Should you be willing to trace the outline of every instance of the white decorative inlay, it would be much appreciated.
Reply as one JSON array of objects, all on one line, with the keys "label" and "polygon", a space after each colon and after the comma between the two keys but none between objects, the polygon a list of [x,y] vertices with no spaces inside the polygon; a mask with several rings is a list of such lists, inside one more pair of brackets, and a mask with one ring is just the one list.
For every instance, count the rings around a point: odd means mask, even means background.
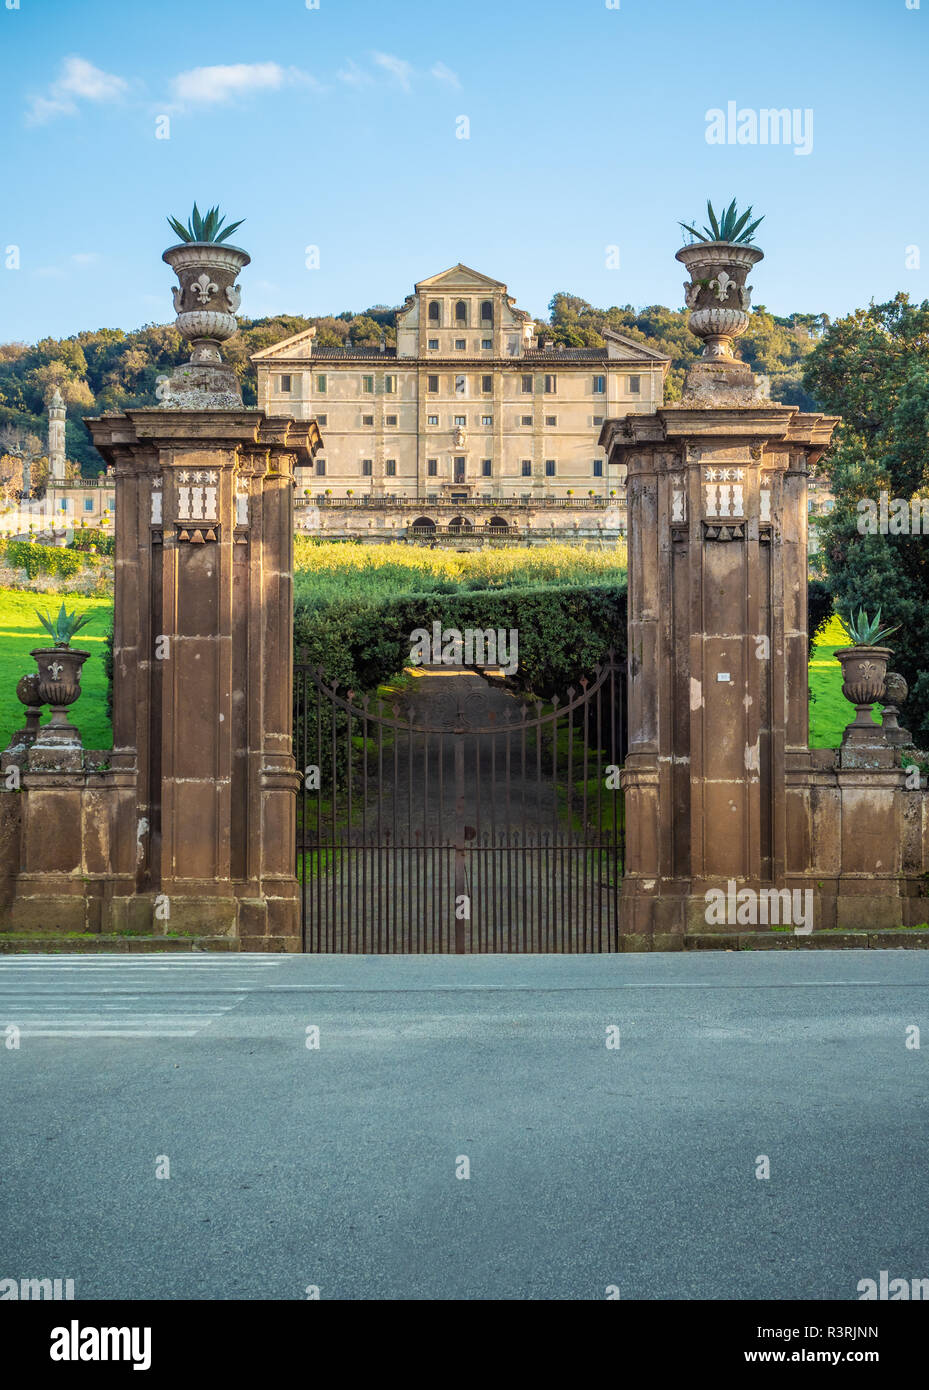
[{"label": "white decorative inlay", "polygon": [[[184,485],[180,481],[177,490],[178,501],[177,514],[178,520],[217,521],[217,486],[204,486],[195,480],[192,485]],[[178,474],[179,479],[185,480],[189,477],[196,480],[210,476],[208,473]]]},{"label": "white decorative inlay", "polygon": [[151,522],[159,525],[162,521],[162,501],[163,495],[160,490],[154,490],[151,495]]},{"label": "white decorative inlay", "polygon": [[740,517],[744,515],[743,485],[735,483],[707,483],[705,487],[706,505],[705,513],[708,518],[727,517]]},{"label": "white decorative inlay", "polygon": [[686,522],[686,509],[685,502],[686,494],[682,488],[672,488],[672,511],[671,518],[672,522]]},{"label": "white decorative inlay", "polygon": [[771,519],[771,492],[769,488],[762,488],[759,493],[760,501],[760,520],[768,523]]}]

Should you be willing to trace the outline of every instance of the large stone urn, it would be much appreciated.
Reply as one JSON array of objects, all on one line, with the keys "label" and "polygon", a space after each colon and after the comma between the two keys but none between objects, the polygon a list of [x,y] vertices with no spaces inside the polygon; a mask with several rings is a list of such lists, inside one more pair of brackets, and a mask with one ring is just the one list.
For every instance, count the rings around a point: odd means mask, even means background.
[{"label": "large stone urn", "polygon": [[241,392],[234,370],[222,360],[221,345],[238,331],[237,315],[242,293],[236,282],[241,270],[250,263],[250,255],[240,248],[224,244],[201,242],[186,242],[167,248],[162,259],[173,268],[180,283],[173,291],[177,330],[193,347],[190,363],[176,368],[158,394],[168,408],[241,408]]},{"label": "large stone urn", "polygon": [[872,705],[881,699],[884,689],[888,663],[892,653],[891,648],[861,645],[838,649],[835,654],[842,666],[843,674],[842,691],[846,698],[856,706],[856,717],[847,731],[865,728],[871,733],[878,734],[878,729],[871,716]]},{"label": "large stone urn", "polygon": [[751,289],[746,282],[751,269],[765,254],[755,246],[720,241],[704,242],[698,241],[680,249],[675,255],[691,274],[691,282],[684,285],[686,305],[691,310],[687,326],[704,344],[703,355],[705,359],[733,360],[733,340],[745,332],[749,324]]},{"label": "large stone urn", "polygon": [[37,692],[41,702],[50,705],[51,716],[48,722],[40,728],[34,746],[70,748],[80,747],[80,738],[76,727],[70,724],[67,713],[69,706],[75,702],[81,693],[80,680],[82,666],[91,653],[61,646],[57,647],[33,649],[30,653],[37,662],[38,670]]}]

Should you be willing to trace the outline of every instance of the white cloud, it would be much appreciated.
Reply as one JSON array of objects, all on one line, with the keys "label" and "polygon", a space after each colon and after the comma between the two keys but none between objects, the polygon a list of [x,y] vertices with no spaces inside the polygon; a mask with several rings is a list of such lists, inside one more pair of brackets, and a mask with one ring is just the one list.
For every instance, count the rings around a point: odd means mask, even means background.
[{"label": "white cloud", "polygon": [[404,60],[393,55],[378,52],[374,52],[371,56],[376,65],[388,72],[396,80],[403,90],[409,92],[411,88],[411,78],[413,71],[412,65]]},{"label": "white cloud", "polygon": [[76,265],[82,267],[93,265],[100,261],[101,257],[99,253],[92,252],[88,253],[74,253],[71,257],[71,261]]},{"label": "white cloud", "polygon": [[176,104],[182,106],[216,104],[225,103],[257,91],[277,90],[295,82],[317,85],[311,77],[295,68],[285,68],[271,61],[249,64],[220,65],[194,68],[178,74],[172,81],[172,95]]},{"label": "white cloud", "polygon": [[365,73],[354,60],[348,59],[343,67],[337,73],[337,79],[348,85],[358,87],[369,85],[372,80],[369,74]]},{"label": "white cloud", "polygon": [[438,60],[431,69],[431,75],[438,80],[446,83],[455,89],[460,89],[461,85],[460,81],[457,75],[442,62]]},{"label": "white cloud", "polygon": [[78,113],[80,101],[103,103],[117,101],[128,91],[129,84],[122,78],[105,72],[79,56],[73,55],[65,59],[59,76],[45,94],[33,97],[27,112],[27,121],[31,124],[41,124],[60,116],[72,116]]}]

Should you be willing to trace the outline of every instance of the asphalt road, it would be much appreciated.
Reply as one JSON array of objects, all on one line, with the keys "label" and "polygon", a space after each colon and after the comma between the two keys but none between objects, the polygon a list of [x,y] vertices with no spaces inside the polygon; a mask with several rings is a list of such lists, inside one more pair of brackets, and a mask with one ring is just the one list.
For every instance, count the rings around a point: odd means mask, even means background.
[{"label": "asphalt road", "polygon": [[[19,1048],[0,1047],[0,1278],[74,1278],[76,1298],[302,1299],[312,1285],[327,1299],[603,1299],[611,1284],[626,1298],[855,1298],[860,1278],[929,1276],[929,1227],[925,1177],[929,1123],[929,952],[787,952],[565,957],[288,957],[228,956],[8,957],[0,960],[0,1028],[19,1027]],[[921,1050],[905,1046],[913,1024],[924,1032]],[[319,1049],[306,1048],[307,1026],[320,1028]],[[760,1155],[770,1160],[770,1179],[755,1177]],[[169,1158],[170,1178],[155,1177],[160,1155]],[[609,1027],[619,1028],[619,1048],[605,1046]]]}]

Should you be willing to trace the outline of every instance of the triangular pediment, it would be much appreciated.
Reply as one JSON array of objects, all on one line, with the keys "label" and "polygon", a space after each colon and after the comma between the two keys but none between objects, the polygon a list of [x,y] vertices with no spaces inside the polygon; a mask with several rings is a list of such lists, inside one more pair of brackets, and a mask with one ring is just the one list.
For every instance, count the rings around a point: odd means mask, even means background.
[{"label": "triangular pediment", "polygon": [[427,289],[433,290],[440,289],[506,289],[506,285],[459,262],[457,265],[435,275],[422,280],[416,283],[416,290]]},{"label": "triangular pediment", "polygon": [[272,360],[276,358],[296,359],[312,357],[313,341],[318,330],[313,326],[305,330],[259,351],[251,355],[251,362]]},{"label": "triangular pediment", "polygon": [[666,355],[639,342],[628,338],[608,328],[603,328],[602,333],[603,338],[615,346],[610,352],[610,357],[618,357],[624,360],[633,361],[669,363],[670,359]]}]

